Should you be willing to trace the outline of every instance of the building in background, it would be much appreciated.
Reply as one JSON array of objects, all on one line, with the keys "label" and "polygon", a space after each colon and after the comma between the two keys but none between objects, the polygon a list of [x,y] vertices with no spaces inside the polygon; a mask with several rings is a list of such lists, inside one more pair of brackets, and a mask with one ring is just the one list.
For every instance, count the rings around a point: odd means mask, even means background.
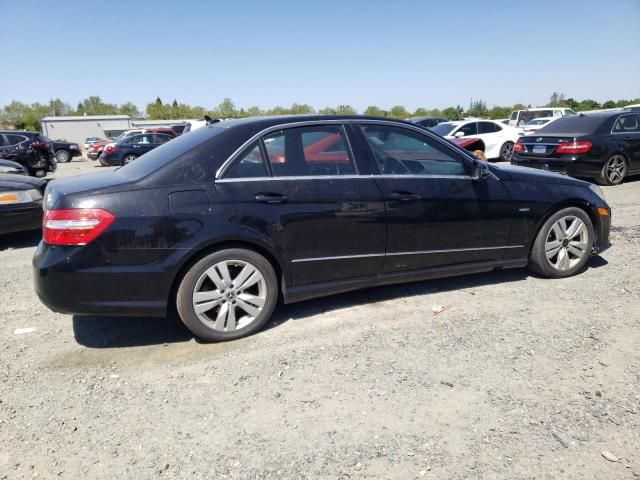
[{"label": "building in background", "polygon": [[46,117],[42,119],[41,125],[43,134],[53,140],[64,140],[81,144],[89,137],[112,138],[117,136],[122,132],[131,128],[131,118],[126,115],[105,115],[101,116],[64,116]]}]

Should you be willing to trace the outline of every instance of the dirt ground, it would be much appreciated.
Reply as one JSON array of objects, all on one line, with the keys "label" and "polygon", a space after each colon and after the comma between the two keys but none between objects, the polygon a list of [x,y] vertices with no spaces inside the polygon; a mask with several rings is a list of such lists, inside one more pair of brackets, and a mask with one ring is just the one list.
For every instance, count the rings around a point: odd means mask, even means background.
[{"label": "dirt ground", "polygon": [[[224,344],[198,344],[177,319],[74,317],[51,312],[38,301],[32,289],[31,259],[39,238],[37,232],[0,237],[0,478],[127,479],[167,478],[212,479],[312,478],[317,479],[495,479],[612,479],[640,477],[640,183],[639,179],[604,190],[613,210],[612,249],[593,259],[585,273],[563,280],[544,280],[517,270],[367,290],[280,307],[268,329],[249,338]],[[92,161],[62,164],[56,176],[99,170]],[[451,306],[434,317],[433,305]],[[32,333],[15,334],[16,328],[36,328]]]}]

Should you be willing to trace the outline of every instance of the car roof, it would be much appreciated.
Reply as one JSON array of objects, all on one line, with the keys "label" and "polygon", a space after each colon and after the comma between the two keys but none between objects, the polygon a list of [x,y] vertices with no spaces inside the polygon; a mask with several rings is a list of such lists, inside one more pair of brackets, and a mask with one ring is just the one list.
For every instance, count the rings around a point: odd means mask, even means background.
[{"label": "car roof", "polygon": [[231,119],[218,122],[205,126],[208,128],[215,127],[228,129],[236,127],[245,126],[268,128],[272,126],[290,124],[302,122],[341,121],[349,122],[350,121],[365,121],[369,120],[390,122],[414,126],[412,123],[404,120],[373,116],[357,115],[332,115],[310,114],[302,115],[263,116],[259,117],[249,117],[238,119]]}]

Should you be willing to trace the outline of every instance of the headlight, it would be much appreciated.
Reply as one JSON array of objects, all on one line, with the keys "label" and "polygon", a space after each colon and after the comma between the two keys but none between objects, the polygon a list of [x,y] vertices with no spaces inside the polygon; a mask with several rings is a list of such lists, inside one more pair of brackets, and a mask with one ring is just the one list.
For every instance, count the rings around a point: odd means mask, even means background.
[{"label": "headlight", "polygon": [[77,149],[79,148],[78,145],[70,145],[70,147],[68,148],[73,149]]},{"label": "headlight", "polygon": [[589,187],[590,190],[594,193],[601,199],[606,203],[606,199],[602,190],[598,185],[592,184]]},{"label": "headlight", "polygon": [[42,198],[42,194],[37,189],[30,189],[32,190],[12,191],[0,192],[0,205],[18,204],[29,203],[33,202]]}]

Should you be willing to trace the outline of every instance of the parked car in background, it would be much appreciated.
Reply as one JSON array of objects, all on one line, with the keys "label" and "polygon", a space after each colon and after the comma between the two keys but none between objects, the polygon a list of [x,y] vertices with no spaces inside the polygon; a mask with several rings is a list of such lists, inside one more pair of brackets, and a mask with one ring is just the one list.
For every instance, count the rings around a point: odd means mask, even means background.
[{"label": "parked car in background", "polygon": [[487,164],[421,126],[373,117],[311,115],[230,120],[191,132],[167,143],[116,171],[55,180],[46,187],[43,238],[33,258],[36,293],[55,312],[93,315],[164,316],[174,304],[183,322],[197,337],[207,340],[231,340],[257,332],[269,320],[280,298],[286,303],[367,287],[526,266],[543,276],[560,279],[582,271],[592,254],[608,247],[611,212],[598,186],[568,177],[530,169]]},{"label": "parked car in background", "polygon": [[8,160],[0,159],[0,174],[9,174],[24,175],[28,175],[28,170],[22,165],[16,162]]},{"label": "parked car in background", "polygon": [[459,137],[457,138],[450,139],[451,142],[460,147],[472,153],[479,151],[485,153],[486,147],[483,140],[479,138],[475,137]]},{"label": "parked car in background", "polygon": [[97,160],[100,156],[104,148],[107,144],[112,142],[108,140],[102,140],[92,144],[87,151],[87,157],[91,160]]},{"label": "parked car in background", "polygon": [[103,166],[124,165],[131,162],[142,155],[175,138],[167,134],[154,133],[145,133],[128,136],[114,143],[107,144],[99,158],[100,162]]},{"label": "parked car in background", "polygon": [[407,118],[406,121],[425,127],[430,128],[434,127],[440,123],[449,121],[448,119],[443,117],[433,116],[424,116],[420,117],[415,117]]},{"label": "parked car in background", "polygon": [[515,147],[511,164],[542,169],[562,173],[576,177],[590,178],[603,185],[616,185],[622,183],[627,176],[640,173],[640,113],[620,111],[596,113],[559,118],[531,135],[520,138]]},{"label": "parked car in background", "polygon": [[67,163],[74,157],[83,155],[82,154],[80,147],[77,143],[73,142],[69,142],[62,140],[56,140],[52,141],[45,137],[52,144],[56,161],[59,163]]},{"label": "parked car in background", "polygon": [[10,131],[0,131],[0,159],[10,160],[18,163],[24,166],[28,171],[30,176],[43,177],[49,172],[55,171],[57,167],[53,146],[48,139],[38,132],[16,131],[8,130]]},{"label": "parked car in background", "polygon": [[182,134],[183,133],[186,126],[186,123],[181,123],[179,124],[172,124],[170,128],[176,132],[178,136]]},{"label": "parked car in background", "polygon": [[87,149],[95,142],[103,140],[99,137],[87,137],[85,140],[84,144],[84,148]]},{"label": "parked car in background", "polygon": [[522,127],[523,134],[526,135],[530,134],[538,130],[553,121],[561,117],[541,117],[537,118],[527,121]]},{"label": "parked car in background", "polygon": [[42,201],[46,184],[44,180],[28,176],[0,173],[0,235],[8,233],[39,229],[42,224],[43,212]]},{"label": "parked car in background", "polygon": [[623,109],[623,111],[640,111],[640,104],[634,104],[626,106]]},{"label": "parked car in background", "polygon": [[520,127],[529,121],[535,118],[546,117],[559,117],[577,115],[571,108],[562,108],[540,107],[538,108],[532,108],[524,110],[517,110],[512,112],[509,121],[509,125],[515,127]]},{"label": "parked car in background", "polygon": [[175,138],[175,137],[179,136],[179,132],[178,134],[173,128],[167,127],[156,127],[154,128],[145,129],[147,133],[160,133],[169,135]]},{"label": "parked car in background", "polygon": [[514,146],[520,135],[520,131],[497,121],[487,120],[468,120],[464,121],[458,121],[441,123],[430,130],[448,139],[464,137],[475,137],[482,140],[485,146],[485,154],[488,159],[497,159],[505,161],[509,161]]}]

